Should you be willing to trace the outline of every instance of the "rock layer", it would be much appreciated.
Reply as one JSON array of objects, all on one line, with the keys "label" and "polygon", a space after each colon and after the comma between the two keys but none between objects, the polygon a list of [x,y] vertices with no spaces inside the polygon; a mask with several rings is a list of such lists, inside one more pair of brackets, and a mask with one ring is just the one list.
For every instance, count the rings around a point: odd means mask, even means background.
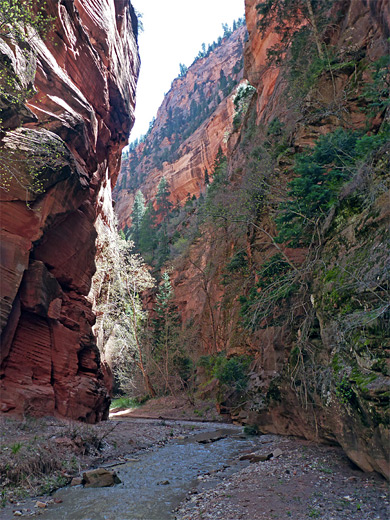
[{"label": "rock layer", "polygon": [[[7,172],[1,171],[8,184],[1,192],[1,326],[2,330],[1,371],[1,412],[41,415],[54,414],[91,422],[107,418],[109,397],[104,380],[104,370],[92,331],[94,315],[87,297],[95,267],[95,220],[99,214],[104,221],[104,200],[98,197],[101,189],[115,182],[119,168],[121,152],[134,119],[135,88],[139,67],[136,16],[130,3],[119,0],[61,2],[47,1],[47,14],[53,18],[53,26],[45,39],[33,36],[23,50],[2,39],[0,50],[2,57],[10,63],[8,74],[22,85],[32,85],[36,93],[29,99],[7,104],[7,97],[0,105],[3,132],[0,148]],[[32,64],[34,75],[25,62]]]},{"label": "rock layer", "polygon": [[[339,206],[328,218],[325,244],[319,254],[322,268],[311,274],[312,291],[310,307],[302,306],[301,317],[297,312],[296,323],[305,321],[303,315],[312,313],[312,325],[308,358],[313,357],[314,370],[300,365],[291,366],[303,329],[294,330],[295,324],[289,325],[286,318],[283,324],[259,330],[250,342],[256,352],[256,366],[249,385],[252,402],[236,418],[245,422],[255,422],[263,432],[276,432],[339,443],[353,462],[366,471],[377,471],[386,477],[390,477],[388,411],[384,402],[389,386],[388,370],[375,368],[375,359],[385,364],[389,338],[374,329],[384,327],[388,318],[384,315],[382,324],[376,324],[367,338],[364,325],[357,326],[353,336],[350,330],[353,313],[349,314],[348,305],[357,300],[367,309],[379,308],[386,314],[384,302],[388,299],[385,280],[388,276],[388,233],[390,218],[388,210],[388,191],[382,194],[374,188],[386,172],[387,150],[377,168],[365,182],[357,176],[358,190],[373,190],[372,207],[358,214],[345,216]],[[271,34],[265,34],[265,42],[256,27],[256,0],[245,0],[249,40],[246,50],[245,74],[258,89],[256,109],[258,123],[265,124],[276,117],[295,126],[291,141],[293,153],[313,144],[314,140],[340,126],[363,128],[366,123],[357,89],[353,95],[346,87],[352,72],[341,67],[331,78],[322,75],[314,95],[306,96],[304,114],[294,115],[286,101],[280,103],[284,77],[279,76],[277,71],[270,72],[264,62],[264,46],[273,41]],[[340,27],[329,35],[329,43],[339,50],[345,61],[349,51],[365,57],[366,63],[371,63],[388,51],[389,12],[382,2],[351,0],[335,3],[334,10],[344,7]],[[344,108],[343,118],[339,118],[336,112],[331,115],[321,115],[321,109],[333,103]],[[299,250],[285,250],[291,261],[301,264]],[[343,205],[356,187],[353,183],[340,197]],[[387,116],[382,113],[378,121],[372,120],[374,132]],[[265,217],[259,225],[269,231],[273,229]],[[361,337],[365,337],[370,353],[361,348]],[[340,289],[347,279],[351,287],[346,293]],[[350,393],[347,398],[342,392],[344,382]],[[331,283],[325,281],[333,269],[334,273]],[[346,300],[341,304],[341,295],[335,296],[339,289]],[[292,339],[296,333],[299,340]],[[315,114],[314,106],[320,115]]]},{"label": "rock layer", "polygon": [[[210,174],[219,148],[226,152],[225,134],[231,130],[234,110],[229,84],[225,89],[223,77],[229,79],[234,85],[242,79],[242,68],[243,48],[246,31],[242,26],[206,57],[196,60],[184,76],[175,79],[158,112],[151,131],[146,138],[123,162],[115,193],[116,211],[121,228],[131,225],[131,214],[135,189],[139,188],[143,193],[146,201],[153,200],[156,194],[159,181],[164,176],[170,185],[171,202],[181,205],[189,195],[198,197],[205,188],[204,180],[206,168]],[[202,107],[210,113],[187,138],[177,135],[191,124],[191,117],[196,117],[196,110]],[[159,157],[157,166],[153,157],[154,151],[149,151],[156,146],[161,151],[167,150],[166,156]],[[172,145],[177,137],[181,145],[172,152]],[[168,135],[161,140],[161,136],[171,123],[174,130],[167,130]],[[174,125],[181,119],[185,121],[175,129]]]},{"label": "rock layer", "polygon": [[[363,168],[339,196],[321,231],[322,235],[314,261],[306,247],[279,246],[273,239],[277,233],[274,217],[287,197],[288,183],[296,173],[294,166],[296,155],[336,128],[363,129],[368,124],[373,135],[389,116],[383,111],[371,120],[364,112],[364,89],[370,80],[369,65],[388,51],[388,11],[382,1],[342,0],[333,3],[329,17],[338,16],[324,37],[330,49],[336,49],[337,59],[319,72],[305,92],[299,84],[296,98],[287,95],[288,71],[283,65],[269,67],[266,52],[281,38],[270,26],[263,35],[258,29],[257,0],[246,0],[246,16],[249,38],[245,51],[245,76],[256,89],[240,128],[234,127],[226,146],[228,158],[228,188],[223,192],[224,204],[236,218],[215,225],[209,220],[183,255],[176,258],[171,277],[175,293],[175,300],[184,324],[185,336],[199,355],[224,351],[228,356],[251,354],[254,358],[245,397],[220,386],[198,370],[198,380],[203,396],[218,396],[220,413],[229,413],[237,422],[258,426],[260,431],[299,436],[341,445],[351,460],[366,471],[377,471],[388,477],[388,367],[388,257],[389,253],[388,174],[388,147],[365,177]],[[257,285],[262,267],[272,257],[281,252],[297,271],[309,259],[300,284],[308,289],[306,295],[298,287],[288,302],[272,304],[270,318],[256,327],[245,328],[239,298],[248,296],[253,288],[259,295],[264,288]],[[141,168],[123,176],[117,206],[123,226],[128,225],[133,195],[139,187],[147,198],[153,198],[159,180],[165,173],[179,199],[194,185],[190,174],[175,176],[186,156],[182,153],[179,159],[156,169],[148,157],[143,159]],[[240,196],[249,186],[262,197],[255,214],[248,214]],[[189,137],[181,149],[196,157],[204,134],[199,133]],[[354,207],[353,195],[363,191],[366,195],[363,209]],[[160,112],[153,128],[161,130],[166,120],[166,112]],[[360,319],[373,317],[370,328]],[[244,263],[233,262],[237,252]],[[273,122],[280,125],[278,131],[269,126]],[[133,173],[137,182],[129,185]],[[202,168],[211,165],[204,161]],[[130,193],[130,204],[125,200]]]}]

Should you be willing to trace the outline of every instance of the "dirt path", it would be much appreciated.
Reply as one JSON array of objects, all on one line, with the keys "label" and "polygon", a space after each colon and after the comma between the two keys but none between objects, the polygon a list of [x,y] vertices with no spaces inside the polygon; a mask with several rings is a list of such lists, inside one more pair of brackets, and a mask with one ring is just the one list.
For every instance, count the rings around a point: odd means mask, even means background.
[{"label": "dirt path", "polygon": [[148,401],[139,408],[132,409],[112,410],[110,415],[111,419],[128,417],[139,418],[150,418],[172,420],[185,420],[205,422],[205,421],[216,422],[230,422],[229,416],[223,416],[217,413],[214,400],[196,400],[192,405],[187,396],[166,396]]}]

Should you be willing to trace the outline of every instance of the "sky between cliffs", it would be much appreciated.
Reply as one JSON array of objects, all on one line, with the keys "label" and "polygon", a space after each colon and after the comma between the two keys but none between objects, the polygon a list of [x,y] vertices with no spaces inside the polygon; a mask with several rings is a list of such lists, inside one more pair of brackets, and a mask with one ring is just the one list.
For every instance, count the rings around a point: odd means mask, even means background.
[{"label": "sky between cliffs", "polygon": [[141,67],[136,98],[135,124],[131,132],[129,141],[131,142],[147,132],[150,122],[155,115],[164,98],[164,94],[169,91],[172,82],[180,73],[179,63],[190,66],[200,50],[203,42],[207,46],[223,34],[222,24],[226,23],[231,27],[234,20],[244,16],[244,0],[131,0],[134,7],[141,14],[144,31],[139,34],[139,44],[141,60]]}]

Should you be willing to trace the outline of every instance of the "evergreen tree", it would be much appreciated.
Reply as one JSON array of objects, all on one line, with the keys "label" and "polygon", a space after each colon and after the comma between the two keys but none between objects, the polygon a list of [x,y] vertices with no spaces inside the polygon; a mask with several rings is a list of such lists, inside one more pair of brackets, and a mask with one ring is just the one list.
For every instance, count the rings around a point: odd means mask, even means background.
[{"label": "evergreen tree", "polygon": [[184,205],[185,209],[188,210],[192,209],[193,204],[193,200],[190,193],[188,191],[187,196],[187,198]]},{"label": "evergreen tree", "polygon": [[205,184],[206,186],[210,184],[210,181],[208,171],[206,167],[204,174],[204,178]]},{"label": "evergreen tree", "polygon": [[140,242],[140,232],[141,226],[145,211],[145,199],[141,191],[139,189],[136,193],[134,201],[132,213],[131,212],[132,223],[130,229],[130,237],[134,244],[135,249],[138,250]]},{"label": "evergreen tree", "polygon": [[156,229],[156,218],[155,213],[152,202],[149,202],[147,206],[141,223],[139,235],[139,249],[141,253],[144,258],[148,263],[152,263],[154,258],[154,253],[156,246],[157,242]]},{"label": "evergreen tree", "polygon": [[230,36],[232,32],[228,24],[224,24],[223,22],[222,26],[223,32],[224,30],[223,37],[224,38],[226,38]]},{"label": "evergreen tree", "polygon": [[227,79],[223,70],[224,69],[221,69],[219,83],[220,88],[224,94],[225,96],[225,90],[227,86]]},{"label": "evergreen tree", "polygon": [[181,77],[185,76],[188,70],[188,67],[184,64],[180,63],[179,66],[180,68],[180,72],[179,77]]},{"label": "evergreen tree", "polygon": [[169,200],[170,194],[169,185],[165,177],[162,177],[158,187],[156,198],[156,207],[157,205],[156,213],[159,223],[159,228],[157,236],[158,247],[157,248],[157,266],[161,267],[169,257],[169,247],[168,224],[169,215],[172,208],[172,204]]},{"label": "evergreen tree", "polygon": [[161,224],[157,236],[158,247],[157,248],[157,267],[159,268],[165,263],[169,256],[170,251],[169,246],[169,242],[167,222],[165,218]]},{"label": "evergreen tree", "polygon": [[206,44],[204,43],[202,43],[202,47],[198,54],[197,58],[200,59],[204,58],[207,54],[206,49]]},{"label": "evergreen tree", "polygon": [[157,208],[156,213],[159,217],[160,221],[162,221],[166,219],[172,207],[172,203],[169,201],[170,193],[169,189],[169,185],[165,177],[162,177],[160,183],[159,183],[157,192],[156,199]]},{"label": "evergreen tree", "polygon": [[155,361],[159,364],[160,371],[165,381],[165,392],[170,388],[169,379],[174,370],[175,364],[175,359],[179,356],[178,343],[178,339],[180,320],[178,310],[173,301],[174,293],[170,279],[169,274],[166,270],[162,275],[161,281],[156,298],[156,305],[155,307],[156,317],[153,324],[155,341],[154,356]]},{"label": "evergreen tree", "polygon": [[190,119],[191,121],[195,120],[196,117],[198,112],[198,106],[195,100],[193,98],[190,105]]},{"label": "evergreen tree", "polygon": [[216,171],[224,160],[226,160],[226,158],[224,154],[223,153],[222,148],[220,145],[217,152],[217,155],[214,161],[213,169],[215,174]]}]

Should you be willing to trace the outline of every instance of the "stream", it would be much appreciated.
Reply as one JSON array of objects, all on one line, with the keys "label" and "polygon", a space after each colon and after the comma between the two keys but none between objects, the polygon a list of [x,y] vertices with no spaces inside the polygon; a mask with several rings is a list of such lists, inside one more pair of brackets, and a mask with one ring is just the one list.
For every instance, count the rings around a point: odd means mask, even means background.
[{"label": "stream", "polygon": [[[185,498],[188,492],[202,482],[202,475],[224,469],[224,475],[233,473],[246,465],[248,461],[239,461],[238,456],[242,451],[254,449],[256,441],[252,438],[246,438],[240,435],[242,429],[231,425],[224,427],[214,425],[206,430],[201,430],[185,438],[172,440],[164,446],[139,453],[124,464],[110,467],[115,470],[121,480],[121,484],[106,488],[85,488],[81,486],[61,488],[52,497],[63,501],[40,514],[40,519],[59,520],[172,520],[176,517],[173,511]],[[220,476],[215,475],[215,479],[208,480],[203,486],[213,486]]]}]

